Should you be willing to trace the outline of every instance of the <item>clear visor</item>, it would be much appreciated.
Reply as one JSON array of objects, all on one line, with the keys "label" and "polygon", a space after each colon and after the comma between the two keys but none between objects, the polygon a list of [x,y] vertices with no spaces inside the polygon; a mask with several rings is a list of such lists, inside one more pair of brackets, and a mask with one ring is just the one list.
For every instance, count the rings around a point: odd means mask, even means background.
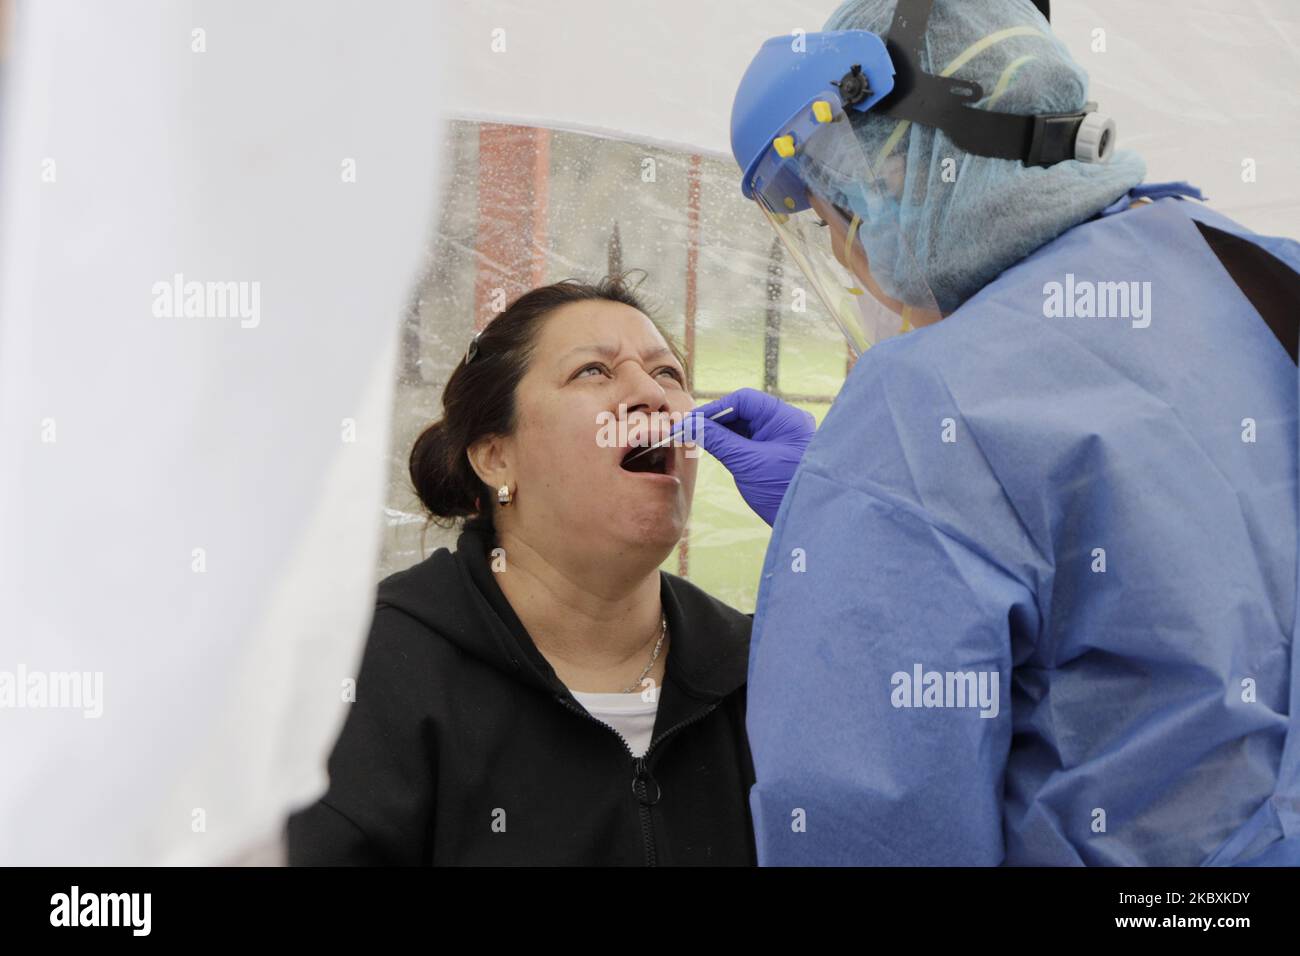
[{"label": "clear visor", "polygon": [[882,340],[943,317],[900,223],[904,199],[901,164],[884,164],[894,176],[874,170],[842,111],[830,122],[822,124],[784,161],[769,150],[771,159],[756,170],[753,195],[770,223],[843,332],[856,355]]}]

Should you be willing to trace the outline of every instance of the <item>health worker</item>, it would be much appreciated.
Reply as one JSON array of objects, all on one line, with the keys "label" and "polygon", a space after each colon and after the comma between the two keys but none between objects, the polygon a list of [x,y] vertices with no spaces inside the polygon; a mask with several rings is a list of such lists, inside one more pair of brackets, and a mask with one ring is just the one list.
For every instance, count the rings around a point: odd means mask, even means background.
[{"label": "health worker", "polygon": [[757,778],[750,795],[760,864],[1121,865],[1300,864],[1300,674],[1297,670],[1297,318],[1300,314],[1300,243],[1256,234],[1206,207],[1187,183],[1145,184],[1143,160],[1117,148],[1117,125],[1087,99],[1088,77],[1052,33],[1045,1],[849,0],[816,33],[774,37],[762,46],[741,81],[732,113],[732,143],[746,197],[753,199],[860,356],[820,429],[773,396],[746,390],[699,409],[738,408],[726,424],[702,420],[701,442],[730,468],[743,495],[774,526],[760,585],[750,662],[747,724]]}]

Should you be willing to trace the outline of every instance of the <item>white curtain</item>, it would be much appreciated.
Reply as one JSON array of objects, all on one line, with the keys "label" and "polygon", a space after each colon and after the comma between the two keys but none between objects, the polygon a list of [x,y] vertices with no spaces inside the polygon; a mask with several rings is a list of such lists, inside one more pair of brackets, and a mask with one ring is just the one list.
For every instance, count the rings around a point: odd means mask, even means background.
[{"label": "white curtain", "polygon": [[[33,3],[16,6],[6,63],[0,237],[0,675],[102,674],[101,717],[85,716],[85,708],[10,706],[0,709],[0,862],[8,864],[221,863],[275,844],[287,810],[324,790],[324,760],[344,716],[343,682],[353,675],[369,617],[378,548],[396,337],[435,209],[442,81],[437,8],[429,3],[205,2]],[[244,299],[169,306],[159,291],[179,274],[183,283],[234,283]]]}]

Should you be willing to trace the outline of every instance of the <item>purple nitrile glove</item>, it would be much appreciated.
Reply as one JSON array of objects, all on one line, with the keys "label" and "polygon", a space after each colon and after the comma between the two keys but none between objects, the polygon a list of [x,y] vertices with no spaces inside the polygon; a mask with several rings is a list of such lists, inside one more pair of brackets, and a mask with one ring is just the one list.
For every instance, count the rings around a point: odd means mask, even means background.
[{"label": "purple nitrile glove", "polygon": [[[816,427],[813,414],[788,404],[767,393],[751,388],[743,388],[693,410],[689,437],[715,456],[731,473],[742,496],[754,512],[771,526],[783,497]],[[707,417],[733,406],[736,411],[714,422]]]}]

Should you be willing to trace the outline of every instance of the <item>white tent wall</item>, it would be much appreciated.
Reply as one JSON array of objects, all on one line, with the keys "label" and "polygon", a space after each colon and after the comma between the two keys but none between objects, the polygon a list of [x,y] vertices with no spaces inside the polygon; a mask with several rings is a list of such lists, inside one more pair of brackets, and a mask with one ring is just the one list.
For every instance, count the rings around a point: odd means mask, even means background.
[{"label": "white tent wall", "polygon": [[[13,12],[5,72],[0,244],[0,864],[80,865],[226,862],[277,844],[287,810],[319,796],[326,783],[325,760],[345,713],[344,680],[353,677],[371,612],[397,331],[435,209],[440,63],[427,52],[439,18],[423,0],[382,4],[133,1],[24,3]],[[180,273],[187,282],[238,282],[260,290],[257,311],[194,315],[182,301],[160,311],[158,291]]]},{"label": "white tent wall", "polygon": [[[729,157],[729,118],[732,97],[744,69],[765,38],[799,29],[818,31],[838,4],[803,1],[657,0],[653,3],[612,3],[607,0],[521,0],[512,3],[450,3],[440,41],[454,62],[456,113],[485,119],[514,120],[540,126],[608,131],[621,138],[656,141]],[[1091,77],[1091,97],[1117,119],[1120,148],[1136,148],[1147,160],[1150,181],[1185,180],[1201,187],[1216,209],[1265,234],[1294,233],[1300,218],[1300,178],[1295,175],[1300,147],[1300,125],[1295,122],[1300,74],[1300,5],[1288,0],[1057,0],[1052,3],[1052,28]],[[1255,180],[1243,181],[1243,162],[1256,160]],[[980,0],[1024,4],[1029,0]]]}]

